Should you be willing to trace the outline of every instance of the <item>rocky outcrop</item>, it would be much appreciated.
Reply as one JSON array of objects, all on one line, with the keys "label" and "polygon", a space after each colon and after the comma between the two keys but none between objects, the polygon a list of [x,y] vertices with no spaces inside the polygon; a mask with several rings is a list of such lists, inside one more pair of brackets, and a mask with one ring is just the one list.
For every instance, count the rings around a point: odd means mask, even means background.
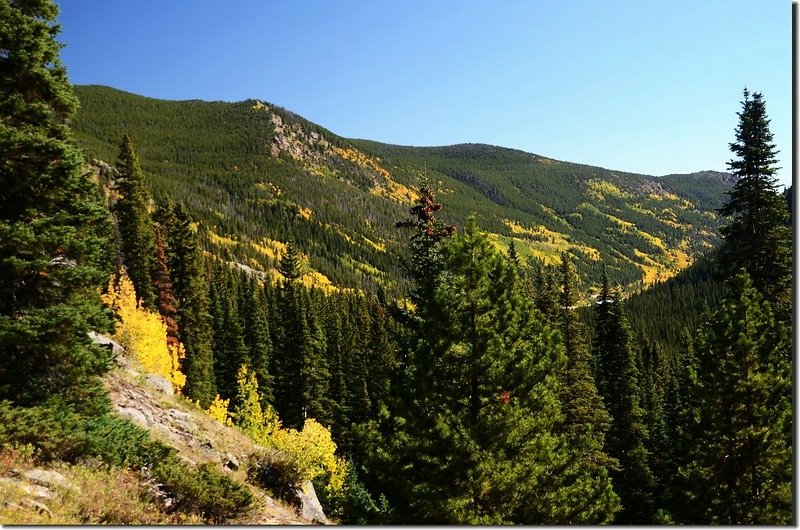
[{"label": "rocky outcrop", "polygon": [[111,352],[113,357],[118,359],[125,353],[124,347],[110,338],[104,335],[102,335],[93,331],[89,331],[89,336],[93,343],[100,345],[102,347],[107,348]]},{"label": "rocky outcrop", "polygon": [[[223,425],[198,411],[185,408],[179,398],[161,392],[138,371],[135,362],[128,359],[122,363],[126,368],[105,375],[105,384],[114,407],[120,415],[150,432],[153,437],[177,449],[182,460],[191,466],[206,462],[215,462],[234,479],[244,480],[246,470],[256,454],[261,454],[265,449],[234,429]],[[287,525],[330,524],[316,496],[311,482],[290,489],[288,498],[281,498],[279,502],[261,492],[261,507],[245,521],[236,524],[274,524]],[[163,496],[157,484],[152,484],[155,497]],[[169,504],[169,498],[163,498],[165,505]]]},{"label": "rocky outcrop", "polygon": [[318,524],[330,524],[317,497],[313,484],[309,481],[305,481],[301,486],[293,488],[292,493],[296,499],[294,503],[297,508],[300,515]]}]

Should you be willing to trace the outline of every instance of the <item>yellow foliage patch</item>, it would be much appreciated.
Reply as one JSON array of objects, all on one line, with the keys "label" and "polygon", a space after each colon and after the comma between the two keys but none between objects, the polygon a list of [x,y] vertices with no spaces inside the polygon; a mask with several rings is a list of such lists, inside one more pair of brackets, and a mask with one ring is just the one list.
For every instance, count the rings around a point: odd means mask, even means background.
[{"label": "yellow foliage patch", "polygon": [[631,195],[610,182],[599,179],[591,179],[586,181],[587,191],[588,194],[595,199],[600,201],[604,200],[606,195],[624,198],[629,198]]},{"label": "yellow foliage patch", "polygon": [[250,242],[251,247],[268,258],[275,261],[279,260],[286,251],[287,247],[286,243],[265,238],[260,243],[254,242]]},{"label": "yellow foliage patch", "polygon": [[325,275],[317,271],[310,271],[300,276],[299,281],[306,287],[319,289],[327,293],[336,292],[339,290]]},{"label": "yellow foliage patch", "polygon": [[239,244],[235,240],[225,236],[221,236],[210,230],[208,232],[210,241],[214,244],[218,246],[233,247]]},{"label": "yellow foliage patch", "polygon": [[381,242],[380,243],[372,241],[372,240],[362,235],[362,239],[369,245],[375,249],[381,252],[386,252],[386,247],[385,243]]},{"label": "yellow foliage patch", "polygon": [[230,400],[222,400],[218,394],[205,412],[209,416],[224,425],[232,425],[229,415],[228,409]]},{"label": "yellow foliage patch", "polygon": [[352,162],[358,166],[372,171],[388,179],[390,178],[390,173],[379,164],[380,159],[376,158],[374,159],[355,149],[351,148],[344,149],[337,147],[333,148],[334,153],[345,160]]},{"label": "yellow foliage patch", "polygon": [[118,320],[114,339],[123,344],[141,365],[145,372],[163,377],[171,382],[178,392],[182,389],[186,380],[185,376],[179,369],[180,362],[184,355],[183,345],[179,343],[177,348],[169,347],[167,343],[167,328],[159,315],[146,309],[137,303],[135,291],[131,281],[122,267],[116,283],[110,281],[107,292],[102,297],[103,302],[113,310]]},{"label": "yellow foliage patch", "polygon": [[651,193],[646,196],[653,200],[666,200],[679,201],[680,197],[670,192],[665,191],[661,193]]},{"label": "yellow foliage patch", "polygon": [[313,212],[310,208],[304,207],[300,207],[298,211],[298,216],[307,220],[311,218],[313,213]]},{"label": "yellow foliage patch", "polygon": [[414,202],[420,197],[418,193],[402,184],[388,178],[385,187],[377,186],[370,188],[370,193],[374,195],[388,198],[404,204],[410,204]]},{"label": "yellow foliage patch", "polygon": [[[514,221],[506,219],[504,223],[513,233],[524,237],[514,238],[517,251],[524,255],[526,247],[531,255],[548,263],[556,264],[560,262],[560,255],[562,251],[578,250],[588,257],[596,261],[600,259],[599,251],[591,247],[571,242],[562,234],[549,229],[542,225],[535,227],[525,227]],[[505,252],[509,243],[498,246],[499,240],[494,242],[497,248]]]}]

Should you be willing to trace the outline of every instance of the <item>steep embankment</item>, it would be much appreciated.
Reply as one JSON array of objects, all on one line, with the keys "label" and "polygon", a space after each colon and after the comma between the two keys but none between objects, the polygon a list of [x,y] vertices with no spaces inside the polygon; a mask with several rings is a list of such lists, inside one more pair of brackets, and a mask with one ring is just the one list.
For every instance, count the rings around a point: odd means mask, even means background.
[{"label": "steep embankment", "polygon": [[725,174],[710,172],[657,178],[560,161],[512,149],[473,144],[424,148],[395,146],[362,140],[347,140],[284,109],[255,100],[236,103],[156,100],[98,86],[75,87],[82,106],[73,126],[78,143],[94,158],[114,161],[123,132],[131,133],[154,197],[187,203],[210,252],[271,275],[289,237],[294,239],[307,260],[306,282],[329,290],[344,287],[393,289],[404,281],[397,257],[404,237],[393,225],[405,216],[421,182],[428,181],[445,205],[444,218],[459,225],[473,213],[496,246],[504,250],[513,241],[520,255],[553,263],[563,250],[572,254],[585,288],[599,282],[602,261],[613,279],[627,285],[648,284],[671,276],[688,266],[696,256],[715,244],[719,224],[714,212],[730,183]]},{"label": "steep embankment", "polygon": [[[125,356],[119,356],[120,366],[104,377],[104,383],[113,407],[119,415],[149,432],[151,437],[177,450],[181,460],[189,470],[208,463],[252,492],[254,501],[246,512],[225,519],[225,524],[248,525],[308,525],[328,522],[309,483],[290,495],[293,504],[282,502],[247,479],[247,468],[263,456],[266,450],[234,428],[220,423],[183,398],[174,395],[171,384],[164,379],[143,373],[135,361]],[[173,494],[150,476],[147,469],[136,471],[122,467],[107,467],[92,461],[76,464],[54,463],[47,466],[35,465],[31,456],[18,449],[4,452],[0,456],[0,524],[204,524],[204,518],[172,510],[177,501]]]}]

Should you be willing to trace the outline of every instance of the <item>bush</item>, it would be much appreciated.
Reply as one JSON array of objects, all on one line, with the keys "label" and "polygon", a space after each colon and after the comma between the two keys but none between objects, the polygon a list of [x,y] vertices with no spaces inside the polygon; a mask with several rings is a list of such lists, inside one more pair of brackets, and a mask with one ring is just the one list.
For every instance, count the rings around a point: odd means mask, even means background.
[{"label": "bush", "polygon": [[55,460],[74,461],[85,453],[86,439],[80,428],[82,418],[65,408],[47,406],[19,407],[8,401],[0,401],[0,447],[27,445],[32,446],[37,461],[46,462]]},{"label": "bush", "polygon": [[362,482],[358,478],[354,466],[349,462],[342,489],[334,490],[326,486],[325,477],[319,477],[315,482],[315,486],[320,502],[328,516],[337,519],[340,524],[347,525],[358,525],[381,524],[388,521],[389,509],[386,498],[381,494],[377,503],[373,498]]},{"label": "bush", "polygon": [[297,474],[291,461],[285,453],[271,449],[260,457],[247,469],[248,480],[265,489],[278,498],[290,501],[292,489],[298,486]]},{"label": "bush", "polygon": [[145,466],[152,467],[174,453],[174,450],[160,442],[153,440],[147,431],[113,414],[106,414],[99,417],[90,419],[85,423],[86,439],[86,445],[85,452],[87,456],[96,457],[108,464],[118,466],[138,468]]},{"label": "bush", "polygon": [[190,470],[173,456],[159,464],[153,471],[153,476],[176,501],[175,508],[181,511],[202,516],[206,520],[214,524],[219,524],[230,518],[249,510],[253,503],[253,495],[247,487],[227,477],[211,463],[199,464],[195,470]]}]

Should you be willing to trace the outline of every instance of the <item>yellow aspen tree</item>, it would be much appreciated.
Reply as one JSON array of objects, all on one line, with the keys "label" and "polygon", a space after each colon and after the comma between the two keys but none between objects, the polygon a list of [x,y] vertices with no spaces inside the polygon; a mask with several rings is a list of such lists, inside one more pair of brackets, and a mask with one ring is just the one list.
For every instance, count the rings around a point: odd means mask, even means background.
[{"label": "yellow aspen tree", "polygon": [[214,400],[205,412],[211,417],[224,425],[232,425],[228,409],[230,400],[225,399],[221,399],[217,393]]},{"label": "yellow aspen tree", "polygon": [[145,372],[163,377],[170,381],[177,391],[181,391],[186,379],[179,369],[180,361],[183,355],[183,348],[180,344],[172,348],[168,347],[166,326],[158,314],[148,310],[141,303],[137,302],[133,284],[123,268],[121,268],[116,283],[112,280],[109,284],[108,291],[102,298],[104,303],[113,309],[118,321],[114,339],[124,345],[126,349],[140,364]]}]

